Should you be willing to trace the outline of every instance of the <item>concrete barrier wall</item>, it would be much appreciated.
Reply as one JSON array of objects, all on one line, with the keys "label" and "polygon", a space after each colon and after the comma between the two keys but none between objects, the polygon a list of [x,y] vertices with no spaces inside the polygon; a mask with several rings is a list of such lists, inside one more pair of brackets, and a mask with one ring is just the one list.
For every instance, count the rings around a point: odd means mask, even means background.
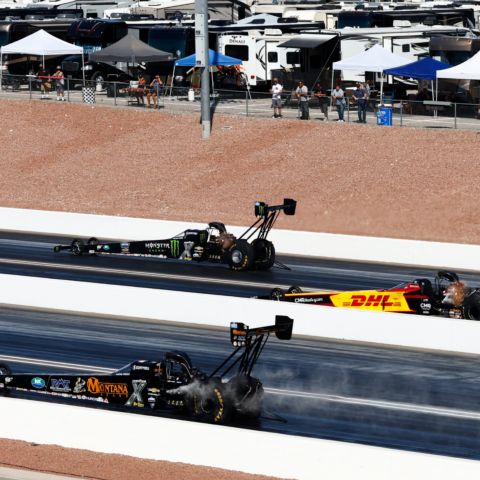
[{"label": "concrete barrier wall", "polygon": [[241,298],[133,287],[89,283],[9,275],[0,275],[0,304],[155,320],[163,320],[228,328],[230,321],[241,321],[253,327],[272,322],[276,314],[288,315],[295,319],[294,333],[299,335],[409,347],[468,353],[480,354],[480,323],[472,321],[391,313],[365,311]]},{"label": "concrete barrier wall", "polygon": [[339,442],[276,434],[155,417],[9,398],[0,398],[0,413],[1,437],[44,444],[53,444],[105,453],[115,453],[157,460],[163,460],[215,467],[279,477],[317,480],[323,478],[368,478],[372,480],[402,480],[406,478],[465,479],[480,478],[480,462]]},{"label": "concrete barrier wall", "polygon": [[[273,241],[278,252],[287,254],[306,255],[339,259],[365,261],[467,270],[480,270],[480,245],[470,245],[383,238],[281,230],[274,229],[269,237]],[[206,222],[216,220],[207,218],[205,223],[193,223],[68,213],[5,208],[0,208],[0,229],[5,230],[85,237],[94,236],[101,239],[119,239],[132,240],[168,238],[188,228],[205,228]],[[233,234],[241,234],[246,227],[230,227]]]}]

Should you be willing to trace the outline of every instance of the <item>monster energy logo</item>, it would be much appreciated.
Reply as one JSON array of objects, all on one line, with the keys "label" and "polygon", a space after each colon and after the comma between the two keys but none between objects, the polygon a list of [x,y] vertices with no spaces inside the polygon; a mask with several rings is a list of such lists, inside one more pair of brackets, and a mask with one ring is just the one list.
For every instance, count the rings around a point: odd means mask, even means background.
[{"label": "monster energy logo", "polygon": [[207,235],[206,232],[200,232],[199,237],[199,243],[205,243]]},{"label": "monster energy logo", "polygon": [[265,204],[259,202],[257,205],[258,212],[258,216],[264,216],[265,212]]},{"label": "monster energy logo", "polygon": [[170,243],[171,255],[175,257],[179,256],[180,250],[180,240],[176,239],[172,239],[174,240],[170,240]]}]

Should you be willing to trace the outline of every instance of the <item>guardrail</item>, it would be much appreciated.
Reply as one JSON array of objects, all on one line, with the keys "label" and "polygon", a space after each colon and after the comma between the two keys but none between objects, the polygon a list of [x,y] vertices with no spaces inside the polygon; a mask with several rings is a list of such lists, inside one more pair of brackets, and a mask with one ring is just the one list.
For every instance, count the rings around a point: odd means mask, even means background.
[{"label": "guardrail", "polygon": [[439,317],[356,310],[253,299],[142,288],[0,274],[0,304],[23,307],[111,316],[118,318],[138,319],[203,325],[223,328],[228,327],[230,321],[241,321],[255,328],[278,315],[288,315],[295,320],[294,335],[373,343],[413,348],[437,350],[480,355],[480,322]]},{"label": "guardrail", "polygon": [[[63,85],[65,101],[72,103],[104,104],[119,107],[129,107],[163,109],[170,111],[200,111],[200,91],[181,86],[164,86],[158,95],[153,95],[149,87],[139,88],[124,82],[86,81],[84,85],[80,79],[66,78]],[[372,98],[368,102],[365,121],[370,124],[416,127],[437,127],[459,129],[480,129],[480,104],[460,101],[454,99],[437,102],[426,100],[407,100],[390,98],[387,103]],[[273,116],[270,93],[241,89],[214,89],[211,95],[212,107],[216,112],[242,116],[269,117]],[[22,98],[32,100],[47,100],[56,98],[54,78],[49,84],[49,91],[47,95],[36,76],[19,76],[7,74],[2,77],[2,98]],[[300,117],[299,105],[293,91],[284,91],[282,117],[293,119]],[[358,122],[357,106],[349,96],[345,106],[344,118],[346,122]],[[311,120],[324,120],[325,116],[317,99],[312,96],[309,101]],[[328,117],[330,121],[338,119],[335,106],[330,105],[328,109]],[[391,113],[385,122],[385,109]]]},{"label": "guardrail", "polygon": [[368,476],[369,480],[403,480],[407,478],[434,478],[438,480],[458,478],[478,478],[480,474],[480,462],[470,460],[319,439],[269,433],[246,429],[227,427],[156,417],[10,398],[0,398],[0,424],[2,428],[1,437],[43,444],[54,444],[69,448],[85,449],[96,452],[122,454],[142,458],[200,465],[285,478],[296,478],[306,480],[317,480],[321,478],[356,478]]},{"label": "guardrail", "polygon": [[[472,245],[396,239],[273,229],[269,236],[279,253],[347,260],[409,265],[460,270],[480,270],[480,245]],[[136,240],[169,238],[186,229],[205,228],[205,223],[196,223],[122,217],[8,208],[0,207],[0,225],[3,230],[89,238]],[[236,235],[242,234],[246,227],[231,227],[227,225],[229,231]]]}]

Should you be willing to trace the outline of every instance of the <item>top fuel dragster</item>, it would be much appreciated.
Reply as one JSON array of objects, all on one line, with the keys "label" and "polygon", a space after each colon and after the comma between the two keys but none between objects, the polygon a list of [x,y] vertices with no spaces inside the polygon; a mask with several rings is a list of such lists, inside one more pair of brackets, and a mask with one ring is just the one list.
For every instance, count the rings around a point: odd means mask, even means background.
[{"label": "top fuel dragster", "polygon": [[230,337],[234,350],[209,376],[193,366],[189,356],[183,351],[169,351],[159,360],[137,360],[110,374],[83,373],[75,374],[70,373],[62,374],[44,372],[26,373],[13,373],[6,364],[0,365],[0,394],[8,395],[11,391],[24,392],[33,392],[51,397],[58,396],[74,400],[90,400],[119,406],[158,409],[173,409],[181,411],[196,420],[222,424],[229,423],[234,416],[259,417],[262,409],[263,387],[260,380],[252,376],[252,371],[271,333],[281,340],[290,340],[292,335],[293,319],[285,316],[276,316],[274,325],[256,328],[250,328],[242,323],[230,323]]},{"label": "top fuel dragster", "polygon": [[85,241],[75,238],[70,245],[56,245],[53,251],[58,252],[65,250],[77,255],[90,254],[90,255],[105,254],[148,256],[186,260],[217,262],[228,264],[231,270],[240,271],[253,269],[262,270],[269,270],[275,263],[275,249],[273,243],[266,238],[282,210],[287,215],[294,215],[296,208],[296,200],[286,198],[282,205],[270,206],[263,202],[255,202],[255,215],[258,219],[238,238],[227,231],[225,225],[220,222],[211,222],[205,230],[192,229],[186,230],[171,238],[156,240],[112,242],[104,243],[93,237]]}]

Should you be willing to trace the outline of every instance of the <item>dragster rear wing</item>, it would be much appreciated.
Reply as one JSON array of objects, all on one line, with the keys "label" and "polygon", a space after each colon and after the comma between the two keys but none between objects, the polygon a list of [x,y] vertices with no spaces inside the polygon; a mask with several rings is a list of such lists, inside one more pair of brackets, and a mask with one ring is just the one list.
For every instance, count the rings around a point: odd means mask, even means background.
[{"label": "dragster rear wing", "polygon": [[283,205],[270,206],[266,203],[257,201],[255,204],[255,217],[267,217],[270,212],[282,210],[284,211],[285,215],[294,215],[296,208],[296,201],[292,199],[286,198],[285,197]]},{"label": "dragster rear wing", "polygon": [[253,328],[251,329],[243,323],[231,322],[230,327],[230,334],[231,342],[234,347],[239,347],[246,346],[247,342],[247,339],[274,332],[277,338],[281,340],[291,340],[294,320],[287,316],[277,315],[275,318],[275,325]]}]

